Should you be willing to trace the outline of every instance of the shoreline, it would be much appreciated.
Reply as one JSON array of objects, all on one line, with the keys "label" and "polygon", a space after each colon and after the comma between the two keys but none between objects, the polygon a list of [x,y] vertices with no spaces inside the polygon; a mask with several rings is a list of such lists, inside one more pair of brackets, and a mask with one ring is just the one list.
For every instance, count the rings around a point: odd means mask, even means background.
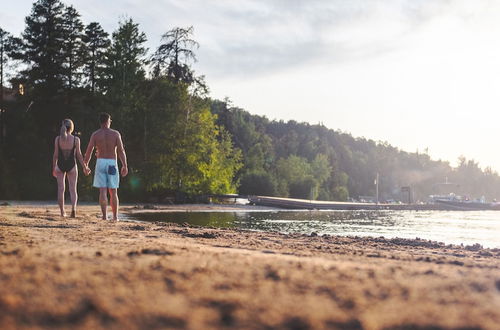
[{"label": "shoreline", "polygon": [[38,205],[0,206],[0,328],[158,328],[210,329],[231,328],[254,329],[266,328],[287,329],[421,329],[426,327],[438,329],[472,328],[477,329],[496,329],[500,321],[500,249],[483,249],[478,246],[465,247],[451,246],[425,240],[369,238],[322,235],[286,234],[229,229],[196,227],[157,222],[146,223],[99,221],[99,206],[81,205],[77,219],[60,219],[56,204]]}]

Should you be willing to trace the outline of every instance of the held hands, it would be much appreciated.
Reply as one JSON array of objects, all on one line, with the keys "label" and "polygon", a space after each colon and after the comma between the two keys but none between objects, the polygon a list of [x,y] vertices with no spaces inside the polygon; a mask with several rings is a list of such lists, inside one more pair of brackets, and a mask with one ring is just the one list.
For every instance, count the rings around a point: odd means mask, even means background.
[{"label": "held hands", "polygon": [[87,176],[91,173],[91,171],[87,164],[84,164],[83,169],[84,175]]},{"label": "held hands", "polygon": [[128,170],[127,166],[122,166],[121,170],[121,174],[123,178],[124,177],[128,174]]}]

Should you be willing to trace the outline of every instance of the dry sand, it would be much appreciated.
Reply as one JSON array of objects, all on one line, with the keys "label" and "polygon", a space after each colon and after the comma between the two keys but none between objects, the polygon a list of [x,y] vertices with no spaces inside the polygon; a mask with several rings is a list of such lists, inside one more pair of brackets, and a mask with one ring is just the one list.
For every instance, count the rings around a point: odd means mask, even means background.
[{"label": "dry sand", "polygon": [[191,227],[160,223],[111,222],[99,220],[98,206],[82,206],[78,219],[63,219],[57,216],[57,207],[38,205],[0,206],[0,329],[31,328],[103,328],[118,329],[139,328],[222,329],[226,328],[255,329],[500,329],[500,250],[475,247],[454,247],[421,240],[293,235]]}]

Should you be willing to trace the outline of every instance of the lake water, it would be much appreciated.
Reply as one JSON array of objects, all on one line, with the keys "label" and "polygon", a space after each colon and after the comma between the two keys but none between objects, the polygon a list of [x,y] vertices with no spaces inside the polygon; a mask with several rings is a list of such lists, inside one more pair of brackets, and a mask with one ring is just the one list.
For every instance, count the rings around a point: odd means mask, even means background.
[{"label": "lake water", "polygon": [[419,238],[443,242],[447,244],[458,244],[471,245],[479,242],[483,247],[500,248],[500,211],[390,211],[382,210],[380,211],[288,211],[266,212],[190,212],[146,213],[136,214],[129,219],[145,221],[161,221],[177,223],[188,223],[193,225],[232,228],[262,231],[273,231],[285,233],[303,233],[308,234],[315,232],[320,235],[327,234],[350,236],[367,236],[392,238],[396,237],[407,238]]}]

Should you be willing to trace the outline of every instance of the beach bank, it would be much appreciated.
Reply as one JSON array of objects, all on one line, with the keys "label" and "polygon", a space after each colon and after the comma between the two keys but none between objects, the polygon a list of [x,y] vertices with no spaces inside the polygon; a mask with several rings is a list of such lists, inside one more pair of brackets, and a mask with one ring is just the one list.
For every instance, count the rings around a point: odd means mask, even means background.
[{"label": "beach bank", "polygon": [[[103,328],[268,329],[497,329],[500,322],[500,250],[473,246],[461,247],[420,240],[326,236],[253,232],[230,229],[199,228],[162,223],[110,222],[99,220],[99,206],[81,206],[78,219],[62,219],[53,205],[24,205],[0,206],[0,328]],[[123,208],[127,212],[134,212],[131,208]],[[194,206],[196,211],[204,206]],[[180,209],[189,210],[189,205]]]}]

